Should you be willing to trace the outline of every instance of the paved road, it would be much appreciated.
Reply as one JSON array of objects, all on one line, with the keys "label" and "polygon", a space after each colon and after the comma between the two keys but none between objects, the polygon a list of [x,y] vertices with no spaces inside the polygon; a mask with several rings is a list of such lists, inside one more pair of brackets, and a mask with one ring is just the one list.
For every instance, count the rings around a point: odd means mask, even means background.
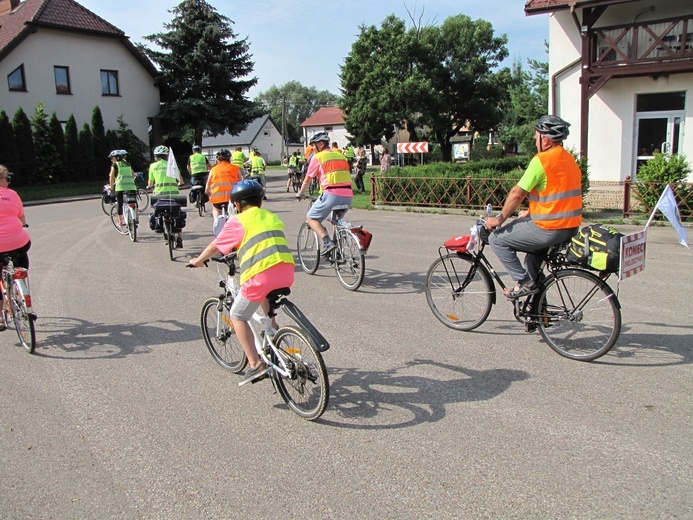
[{"label": "paved road", "polygon": [[[469,228],[473,218],[435,214],[352,210],[349,217],[374,233],[364,286],[356,294],[342,289],[332,271],[321,268],[314,277],[298,272],[292,298],[333,344],[326,356],[333,391],[328,409],[320,422],[308,423],[289,412],[267,382],[239,389],[238,378],[217,367],[201,341],[198,320],[202,301],[217,292],[215,269],[184,270],[185,259],[205,247],[211,236],[211,218],[190,213],[184,248],[171,263],[162,238],[144,228],[137,244],[117,234],[95,200],[27,208],[32,240],[31,260],[39,345],[35,356],[26,355],[11,332],[0,333],[0,518],[233,518],[237,517],[378,518],[691,518],[692,324],[690,302],[693,254],[677,244],[672,228],[653,228],[649,232],[647,269],[620,286],[624,328],[617,347],[598,362],[587,364],[563,359],[514,321],[509,304],[501,301],[477,333],[461,333],[444,328],[429,312],[423,291],[424,276],[442,240]],[[285,221],[292,243],[307,207],[292,200],[278,179],[271,180],[268,206]]]}]

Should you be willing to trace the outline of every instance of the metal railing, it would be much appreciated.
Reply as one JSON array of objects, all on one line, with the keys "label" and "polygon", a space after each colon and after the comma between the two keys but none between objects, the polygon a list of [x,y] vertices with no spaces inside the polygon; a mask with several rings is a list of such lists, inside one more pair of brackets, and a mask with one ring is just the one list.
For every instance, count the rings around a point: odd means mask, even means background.
[{"label": "metal railing", "polygon": [[[656,182],[634,182],[628,177],[624,184],[623,209],[623,216],[627,218],[635,216],[646,216],[651,213],[668,183]],[[684,220],[689,220],[693,219],[693,183],[669,183],[674,193],[675,198],[678,205],[680,217]]]}]

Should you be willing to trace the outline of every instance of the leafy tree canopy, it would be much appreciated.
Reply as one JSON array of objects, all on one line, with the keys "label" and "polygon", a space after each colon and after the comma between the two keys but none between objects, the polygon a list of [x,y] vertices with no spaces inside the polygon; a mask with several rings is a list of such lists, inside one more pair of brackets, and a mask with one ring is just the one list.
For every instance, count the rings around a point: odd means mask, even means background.
[{"label": "leafy tree canopy", "polygon": [[419,140],[419,135],[426,127],[429,139],[439,143],[444,159],[449,160],[451,156],[450,138],[463,128],[480,131],[487,131],[500,121],[500,103],[504,95],[503,75],[493,71],[507,55],[507,36],[495,36],[491,24],[483,20],[472,20],[464,15],[451,16],[439,26],[419,26],[414,22],[408,30],[402,20],[390,14],[379,27],[361,27],[361,32],[342,68],[341,75],[343,95],[342,107],[347,116],[346,127],[360,142],[380,143],[381,136],[391,137],[396,128],[405,128],[410,132],[412,140]]},{"label": "leafy tree canopy", "polygon": [[300,124],[321,107],[328,106],[337,106],[340,97],[325,90],[319,91],[314,87],[306,87],[297,81],[290,81],[278,87],[273,85],[266,91],[261,93],[255,98],[255,102],[261,107],[263,112],[269,113],[274,122],[279,126],[284,119],[286,126],[286,137],[297,143],[302,135]]},{"label": "leafy tree canopy", "polygon": [[185,0],[172,10],[173,20],[164,26],[168,31],[145,36],[147,40],[156,44],[162,50],[142,49],[161,69],[160,84],[162,88],[162,108],[160,114],[165,132],[177,137],[189,135],[199,144],[204,131],[213,136],[227,131],[232,134],[240,133],[258,114],[253,103],[245,97],[246,92],[257,83],[257,78],[244,79],[253,72],[254,63],[251,59],[247,39],[238,39],[231,26],[234,22],[219,13],[204,0]]}]

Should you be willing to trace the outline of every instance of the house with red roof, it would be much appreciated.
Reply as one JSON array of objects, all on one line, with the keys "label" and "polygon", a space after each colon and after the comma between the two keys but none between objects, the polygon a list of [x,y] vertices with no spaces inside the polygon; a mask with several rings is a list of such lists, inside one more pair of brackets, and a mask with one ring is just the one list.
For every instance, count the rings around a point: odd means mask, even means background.
[{"label": "house with red roof", "polygon": [[656,151],[693,157],[693,132],[684,128],[693,128],[693,1],[679,0],[526,0],[525,15],[548,15],[549,31],[549,112],[571,122],[571,133],[565,144],[588,158],[592,188],[602,185],[620,186],[629,177],[635,179],[640,166],[651,159]]},{"label": "house with red roof", "polygon": [[350,137],[345,127],[345,119],[342,110],[338,107],[321,107],[301,124],[303,131],[303,139],[304,143],[308,143],[310,138],[316,133],[325,131],[329,134],[331,142],[337,142],[340,149],[343,149],[350,141]]},{"label": "house with red roof", "polygon": [[102,113],[106,130],[118,128],[117,120],[121,116],[135,134],[144,142],[149,144],[149,126],[159,112],[160,104],[159,88],[155,84],[157,70],[149,60],[129,39],[124,32],[73,0],[0,0],[0,107],[11,118],[20,106],[30,118],[38,103],[43,102],[47,114],[55,112],[59,120],[65,122],[73,113],[79,128],[85,122],[90,124],[93,108],[98,105]]}]

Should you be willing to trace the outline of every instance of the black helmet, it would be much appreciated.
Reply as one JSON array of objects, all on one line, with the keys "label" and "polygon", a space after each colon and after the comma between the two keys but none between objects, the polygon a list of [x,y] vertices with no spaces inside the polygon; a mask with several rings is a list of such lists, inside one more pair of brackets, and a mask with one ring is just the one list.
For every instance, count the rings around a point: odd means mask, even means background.
[{"label": "black helmet", "polygon": [[231,152],[227,149],[221,149],[216,153],[216,157],[219,158],[225,158],[227,159],[231,157]]},{"label": "black helmet", "polygon": [[239,200],[244,200],[250,198],[257,197],[261,198],[264,197],[265,191],[261,184],[254,180],[242,180],[235,184],[231,193],[231,201],[234,203]]},{"label": "black helmet", "polygon": [[547,136],[551,141],[560,142],[564,140],[568,137],[570,124],[557,116],[551,115],[544,115],[539,118],[536,123],[535,126],[536,131],[543,135]]},{"label": "black helmet", "polygon": [[328,143],[330,142],[329,135],[327,132],[318,132],[311,137],[308,144],[312,144],[321,141]]}]

